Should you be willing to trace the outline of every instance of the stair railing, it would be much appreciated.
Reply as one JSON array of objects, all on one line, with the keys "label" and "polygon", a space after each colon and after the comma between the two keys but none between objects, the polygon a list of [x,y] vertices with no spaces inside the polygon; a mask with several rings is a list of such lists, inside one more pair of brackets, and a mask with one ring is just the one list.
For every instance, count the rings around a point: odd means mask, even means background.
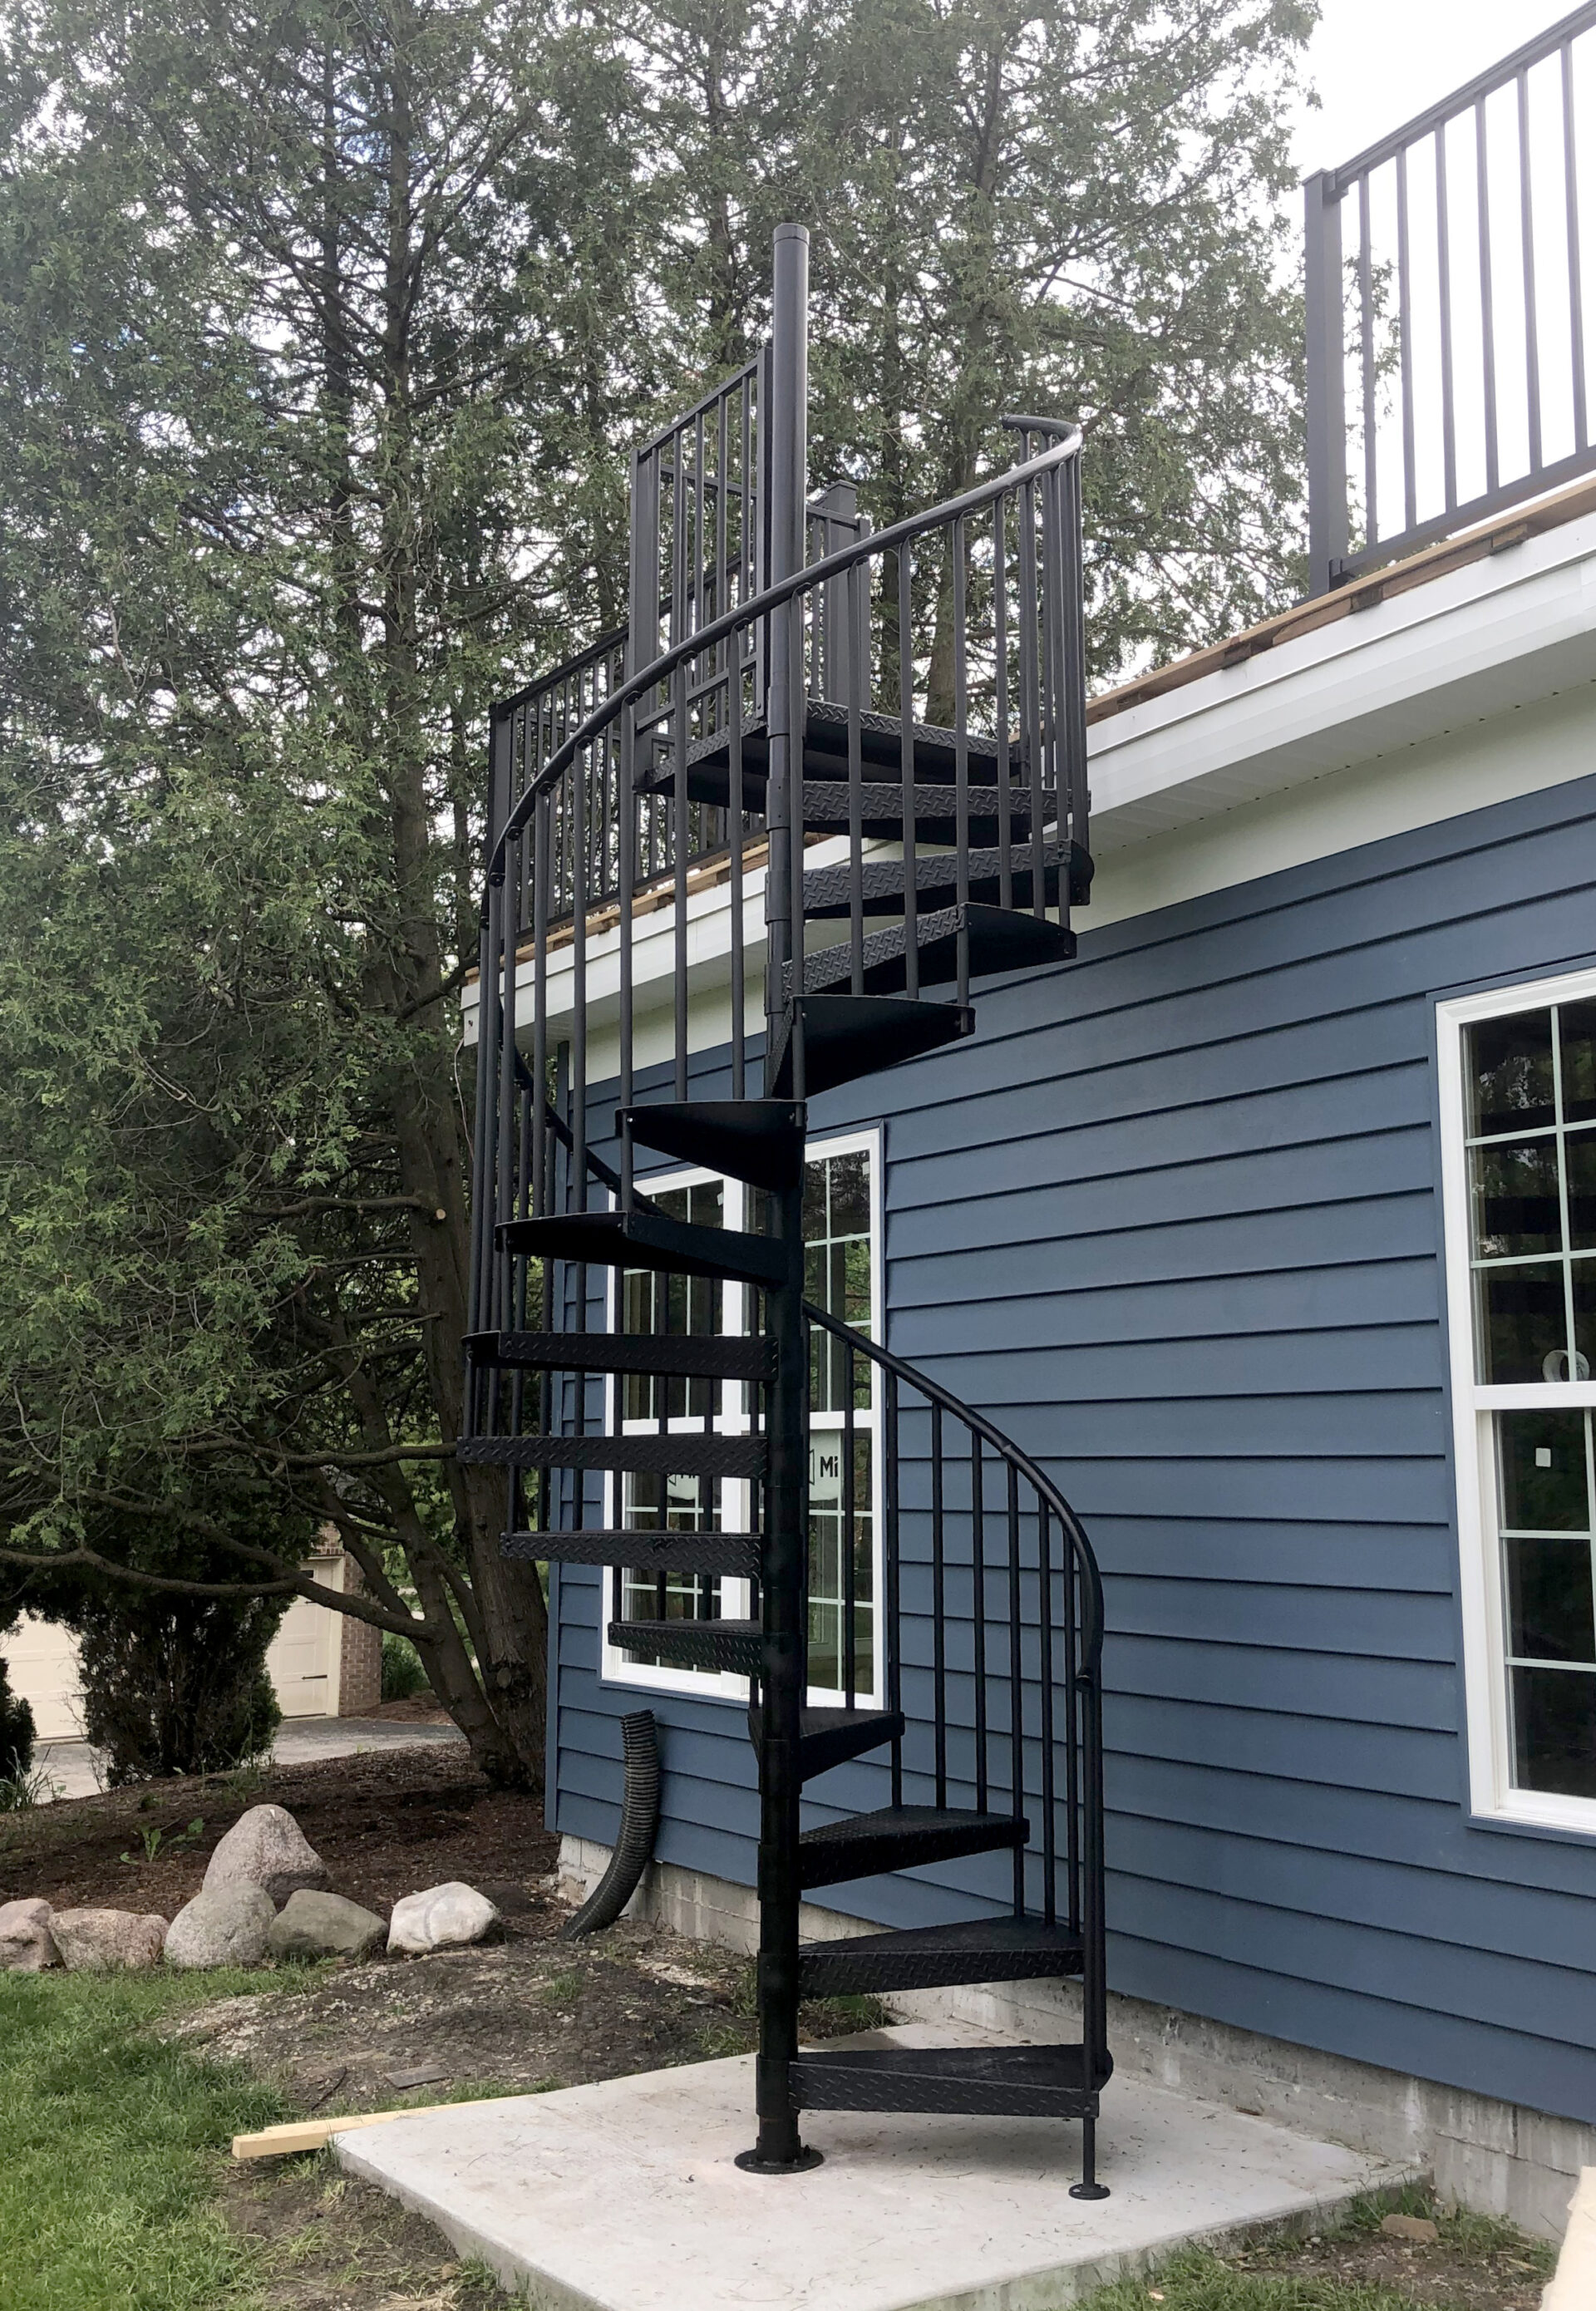
[{"label": "stair railing", "polygon": [[1083,2039],[1100,2066],[1106,2051],[1101,1662],[1103,1621],[1101,1574],[1077,1514],[1043,1469],[988,1419],[930,1378],[811,1303],[805,1316],[842,1357],[842,1706],[857,1708],[861,1690],[856,1631],[859,1616],[855,1426],[861,1364],[881,1391],[883,1504],[882,1628],[885,1707],[906,1712],[907,1731],[891,1748],[891,1802],[964,1806],[1025,1814],[1033,1825],[1030,1844],[1013,1853],[1012,1913],[1063,1925],[1082,1942]]},{"label": "stair railing", "polygon": [[[950,978],[955,1004],[967,1004],[971,970],[965,910],[972,893],[1068,925],[1072,872],[1089,845],[1080,606],[1079,429],[1072,426],[1016,465],[940,506],[862,536],[705,618],[693,614],[664,651],[616,678],[613,639],[595,647],[536,729],[548,735],[581,703],[583,679],[595,702],[534,768],[526,765],[528,699],[495,711],[492,733],[493,822],[479,953],[477,1113],[472,1331],[512,1326],[528,1290],[524,1263],[494,1260],[496,1224],[551,1210],[554,1175],[543,1101],[518,1081],[516,1050],[523,965],[531,965],[531,1082],[552,1086],[557,1039],[576,1198],[585,1204],[589,1105],[601,1086],[625,1109],[640,1093],[687,1096],[693,978],[710,967],[718,885],[732,885],[725,937],[730,996],[724,1026],[701,1039],[726,1044],[732,1096],[743,1097],[761,1060],[769,1082],[789,997],[821,987],[866,992],[876,966],[868,872],[882,789],[866,781],[866,746],[901,793],[903,991],[920,995],[921,888],[938,889],[958,920]],[[691,869],[695,784],[731,795],[731,827],[762,807],[772,840],[785,832],[791,891],[763,894],[770,936],[763,957],[746,918],[761,889],[763,857],[732,836],[727,859]],[[794,789],[769,774],[775,738],[746,675],[780,611],[789,659],[786,696],[806,718]],[[670,811],[669,887],[648,892],[640,813],[662,794]],[[831,868],[842,937],[819,946],[805,925],[809,859]],[[716,663],[738,673],[720,685],[723,712],[704,728],[680,710]],[[807,773],[818,746],[829,746],[831,819],[821,837],[805,823],[817,792]],[[815,650],[843,672],[842,700],[811,700],[807,667]],[[635,989],[641,977],[670,984],[669,1018],[636,1019]],[[792,1022],[783,1094],[806,1095],[802,1010]],[[827,604],[843,604],[850,647],[827,646]],[[632,1194],[632,1148],[623,1136],[621,1202]],[[924,783],[927,746],[941,751],[941,783]]]}]

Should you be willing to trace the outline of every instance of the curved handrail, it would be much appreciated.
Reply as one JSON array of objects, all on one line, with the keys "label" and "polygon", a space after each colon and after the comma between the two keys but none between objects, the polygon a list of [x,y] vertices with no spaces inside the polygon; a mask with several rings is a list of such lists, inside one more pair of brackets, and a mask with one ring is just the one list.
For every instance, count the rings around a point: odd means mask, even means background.
[{"label": "curved handrail", "polygon": [[1045,1472],[1025,1452],[983,1416],[927,1375],[823,1309],[807,1300],[802,1304],[805,1317],[911,1386],[977,1433],[1004,1460],[1024,1475],[1058,1520],[1074,1551],[1080,1572],[1085,1608],[1081,1634],[1084,1666],[1095,1677],[1100,1661],[1103,1623],[1101,1574],[1091,1544],[1075,1512]]},{"label": "curved handrail", "polygon": [[502,879],[506,845],[523,831],[538,798],[562,777],[580,751],[611,725],[622,711],[685,664],[805,592],[925,533],[981,511],[1010,492],[1077,457],[1084,444],[1081,428],[1076,423],[1055,447],[1008,469],[954,499],[858,539],[774,583],[684,638],[631,676],[568,737],[524,790],[501,832],[486,865],[489,882]]}]

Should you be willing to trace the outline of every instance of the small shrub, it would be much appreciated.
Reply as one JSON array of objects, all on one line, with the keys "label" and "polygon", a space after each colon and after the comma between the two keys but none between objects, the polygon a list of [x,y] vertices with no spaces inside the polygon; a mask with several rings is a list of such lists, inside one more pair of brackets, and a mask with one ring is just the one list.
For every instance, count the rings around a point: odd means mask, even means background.
[{"label": "small shrub", "polygon": [[384,1702],[406,1699],[428,1690],[429,1680],[418,1653],[410,1640],[395,1632],[387,1632],[382,1638],[381,1674],[381,1697]]},{"label": "small shrub", "polygon": [[5,1663],[0,1659],[0,1781],[22,1784],[31,1778],[35,1742],[35,1721],[29,1703],[11,1691]]},{"label": "small shrub", "polygon": [[244,1603],[170,1596],[130,1598],[123,1594],[91,1600],[79,1614],[85,1737],[108,1756],[108,1783],[115,1788],[149,1778],[231,1769],[268,1751],[282,1714],[265,1663],[265,1653],[281,1617],[281,1607],[266,1600]]}]

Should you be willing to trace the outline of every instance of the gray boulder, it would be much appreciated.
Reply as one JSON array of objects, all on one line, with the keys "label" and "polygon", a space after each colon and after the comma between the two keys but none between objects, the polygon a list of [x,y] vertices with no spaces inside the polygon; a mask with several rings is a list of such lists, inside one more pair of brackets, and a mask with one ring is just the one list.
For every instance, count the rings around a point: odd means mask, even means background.
[{"label": "gray boulder", "polygon": [[281,1960],[310,1962],[325,1957],[368,1958],[381,1947],[388,1930],[381,1917],[345,1897],[321,1891],[301,1889],[295,1891],[270,1925],[266,1943],[272,1955]]},{"label": "gray boulder", "polygon": [[61,1959],[49,1928],[53,1914],[50,1904],[41,1898],[21,1898],[0,1905],[0,1970],[38,1971],[58,1965]]},{"label": "gray boulder", "polygon": [[243,1882],[261,1888],[278,1906],[299,1888],[321,1888],[328,1882],[327,1869],[285,1808],[265,1803],[248,1810],[217,1844],[206,1869],[203,1890],[209,1892],[221,1887]]},{"label": "gray boulder", "polygon": [[107,1908],[83,1907],[53,1913],[50,1933],[67,1971],[151,1967],[160,1959],[169,1922],[157,1914],[135,1914]]},{"label": "gray boulder", "polygon": [[167,1932],[163,1951],[167,1964],[187,1969],[257,1966],[266,1954],[275,1910],[269,1895],[258,1885],[242,1881],[202,1891],[179,1910]]},{"label": "gray boulder", "polygon": [[461,1881],[450,1881],[402,1898],[394,1907],[389,1923],[388,1952],[422,1955],[435,1949],[473,1944],[483,1940],[500,1924],[501,1912],[487,1897]]}]

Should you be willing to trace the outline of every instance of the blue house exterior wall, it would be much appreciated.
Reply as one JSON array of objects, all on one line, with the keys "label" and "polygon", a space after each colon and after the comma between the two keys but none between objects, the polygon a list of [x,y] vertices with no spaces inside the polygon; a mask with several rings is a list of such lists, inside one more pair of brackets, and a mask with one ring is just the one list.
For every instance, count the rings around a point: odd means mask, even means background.
[{"label": "blue house exterior wall", "polygon": [[[1110,1976],[1118,1991],[1347,2056],[1587,2121],[1596,2120],[1596,1844],[1470,1820],[1444,1330],[1434,1043],[1436,996],[1587,964],[1596,954],[1596,778],[1370,845],[1084,936],[1077,963],[981,990],[976,1039],[813,1103],[815,1129],[884,1124],[887,1344],[987,1412],[1051,1469],[1084,1519],[1105,1572]],[[616,1833],[620,1715],[641,1704],[636,1688],[599,1679],[599,1576],[570,1567],[559,1578],[552,1645],[557,1696],[551,1812],[561,1831],[608,1842]],[[752,1884],[757,1801],[740,1712],[724,1704],[646,1695],[666,1730],[661,1860]],[[958,1897],[917,1879],[838,1889],[836,1906],[899,1924],[958,1911]],[[881,1803],[878,1766],[859,1765],[822,1787],[842,1806]]]}]

